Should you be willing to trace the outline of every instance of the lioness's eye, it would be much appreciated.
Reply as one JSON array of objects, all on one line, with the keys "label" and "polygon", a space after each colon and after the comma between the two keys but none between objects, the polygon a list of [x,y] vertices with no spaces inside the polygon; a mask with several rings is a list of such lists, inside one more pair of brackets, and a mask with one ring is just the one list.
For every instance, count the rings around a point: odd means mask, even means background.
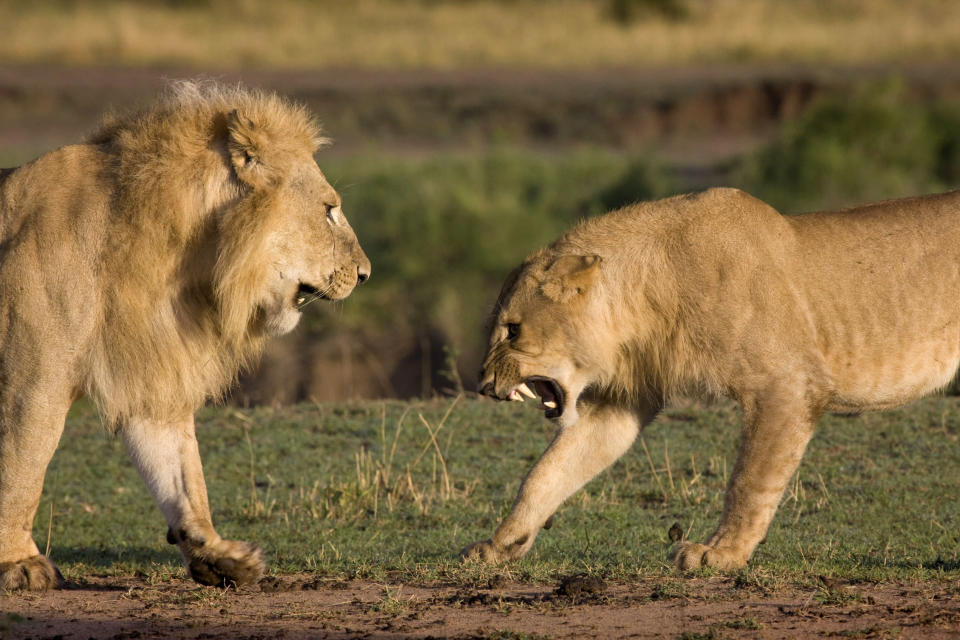
[{"label": "lioness's eye", "polygon": [[506,324],[507,330],[508,339],[512,340],[518,338],[520,331],[520,325],[517,323],[510,323]]}]

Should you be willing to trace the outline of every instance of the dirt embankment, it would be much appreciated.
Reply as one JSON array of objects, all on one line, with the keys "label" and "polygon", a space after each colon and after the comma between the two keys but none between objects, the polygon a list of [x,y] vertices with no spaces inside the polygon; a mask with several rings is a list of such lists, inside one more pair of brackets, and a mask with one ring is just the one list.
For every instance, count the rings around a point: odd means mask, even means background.
[{"label": "dirt embankment", "polygon": [[745,638],[855,637],[860,638],[955,638],[960,628],[960,597],[950,585],[842,584],[824,578],[816,588],[772,590],[726,577],[645,581],[632,584],[607,584],[596,578],[569,577],[556,585],[523,585],[495,577],[486,583],[470,586],[420,586],[320,579],[307,576],[264,580],[259,588],[222,591],[175,580],[152,584],[136,578],[99,578],[48,594],[0,595],[0,638],[88,638],[118,640],[138,638],[462,638]]},{"label": "dirt embankment", "polygon": [[527,70],[461,71],[354,71],[207,73],[188,70],[74,69],[0,67],[0,147],[26,147],[37,150],[74,141],[92,128],[106,109],[124,109],[146,102],[170,79],[202,76],[278,90],[305,102],[320,115],[336,143],[334,153],[369,148],[412,152],[479,147],[492,144],[535,146],[595,145],[628,149],[648,147],[704,161],[697,148],[712,158],[719,152],[736,152],[769,133],[782,122],[796,116],[811,100],[826,92],[849,91],[868,80],[894,75],[902,76],[914,92],[924,98],[960,95],[960,69],[955,65],[916,65],[900,68],[778,68],[717,66],[666,70],[541,71]]}]

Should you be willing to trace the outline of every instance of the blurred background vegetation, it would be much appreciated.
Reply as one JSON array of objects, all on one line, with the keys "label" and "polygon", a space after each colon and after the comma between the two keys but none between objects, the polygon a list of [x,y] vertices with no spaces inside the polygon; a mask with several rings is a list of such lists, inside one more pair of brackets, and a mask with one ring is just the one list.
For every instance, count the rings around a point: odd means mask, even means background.
[{"label": "blurred background vegetation", "polygon": [[0,0],[0,166],[11,166],[81,138],[107,109],[127,109],[147,101],[171,78],[203,76],[271,88],[305,102],[320,116],[336,144],[317,159],[343,195],[347,212],[374,264],[372,281],[344,303],[310,307],[299,330],[270,347],[262,367],[244,378],[234,397],[239,403],[284,403],[297,400],[424,396],[472,387],[485,340],[483,325],[503,278],[522,258],[578,220],[639,200],[717,185],[740,186],[788,213],[955,188],[960,177],[960,7],[948,0],[322,0],[155,0],[139,2],[60,0],[28,3]]}]

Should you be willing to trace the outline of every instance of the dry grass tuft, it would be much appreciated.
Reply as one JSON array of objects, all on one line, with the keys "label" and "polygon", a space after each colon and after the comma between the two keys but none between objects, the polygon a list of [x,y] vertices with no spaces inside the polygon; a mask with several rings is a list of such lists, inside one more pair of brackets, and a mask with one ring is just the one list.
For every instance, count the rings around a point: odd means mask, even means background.
[{"label": "dry grass tuft", "polygon": [[8,27],[0,44],[0,59],[7,63],[48,63],[78,65],[168,65],[214,68],[445,68],[521,66],[547,68],[635,67],[746,61],[760,62],[868,64],[924,60],[950,60],[960,53],[960,26],[954,3],[947,0],[839,0],[831,3],[817,0],[687,0],[684,18],[676,19],[650,14],[623,25],[612,19],[606,3],[589,0],[514,1],[478,0],[471,2],[399,0],[317,0],[166,2],[68,2],[28,3],[0,0],[0,23]]}]

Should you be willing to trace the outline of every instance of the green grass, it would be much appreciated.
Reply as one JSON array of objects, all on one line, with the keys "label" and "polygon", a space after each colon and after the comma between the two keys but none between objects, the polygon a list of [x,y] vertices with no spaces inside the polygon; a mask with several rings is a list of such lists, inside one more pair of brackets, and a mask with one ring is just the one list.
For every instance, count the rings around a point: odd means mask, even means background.
[{"label": "green grass", "polygon": [[[224,537],[261,542],[275,573],[310,571],[320,575],[427,582],[475,580],[495,573],[520,580],[543,581],[581,571],[620,581],[674,575],[668,560],[668,529],[677,521],[693,540],[707,536],[719,519],[725,482],[734,460],[739,419],[734,405],[669,410],[651,425],[628,454],[561,507],[552,530],[542,532],[528,558],[499,567],[461,566],[456,553],[469,542],[488,537],[511,504],[523,476],[548,443],[553,430],[532,407],[473,400],[442,399],[422,402],[376,402],[248,410],[212,408],[199,413],[198,431],[216,526]],[[960,399],[936,397],[899,411],[824,419],[796,478],[791,482],[766,541],[735,584],[764,590],[789,582],[809,583],[819,575],[858,580],[955,580],[960,567],[958,480],[954,471],[960,466]],[[49,469],[33,535],[42,550],[49,540],[51,556],[70,579],[90,574],[142,574],[153,580],[183,574],[175,549],[164,542],[166,526],[116,438],[105,434],[91,408],[81,404],[70,414],[64,439]],[[674,597],[684,582],[667,582],[660,597]]]}]

